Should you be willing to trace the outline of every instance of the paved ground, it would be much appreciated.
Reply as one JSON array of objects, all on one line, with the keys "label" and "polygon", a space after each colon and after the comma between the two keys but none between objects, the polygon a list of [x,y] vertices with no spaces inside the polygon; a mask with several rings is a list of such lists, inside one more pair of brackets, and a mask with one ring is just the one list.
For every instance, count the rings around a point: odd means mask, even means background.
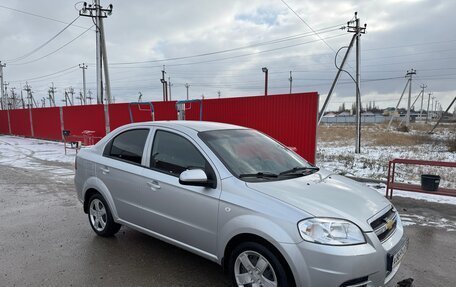
[{"label": "paved ground", "polygon": [[[209,261],[130,229],[123,227],[116,237],[108,239],[96,236],[91,229],[74,192],[71,175],[60,172],[56,174],[48,171],[54,169],[71,171],[72,165],[50,162],[43,164],[48,168],[36,169],[28,169],[24,167],[12,167],[7,162],[0,163],[0,286],[229,286],[219,266]],[[396,198],[394,202],[408,223],[406,231],[411,240],[409,251],[394,282],[411,277],[415,279],[415,286],[454,286],[456,281],[456,206],[400,198]]]}]

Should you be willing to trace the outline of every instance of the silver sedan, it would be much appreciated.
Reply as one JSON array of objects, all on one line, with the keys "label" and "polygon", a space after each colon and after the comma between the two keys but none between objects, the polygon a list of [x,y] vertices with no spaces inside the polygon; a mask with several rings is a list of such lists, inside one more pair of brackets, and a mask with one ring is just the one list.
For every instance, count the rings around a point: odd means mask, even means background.
[{"label": "silver sedan", "polygon": [[219,123],[188,121],[167,121],[130,124],[116,129],[91,148],[84,149],[77,155],[75,180],[78,197],[95,233],[101,236],[112,236],[124,225],[190,251],[218,263],[226,270],[234,286],[256,287],[261,286],[385,286],[397,272],[408,245],[398,213],[389,201],[375,191],[344,177],[328,172],[310,164],[290,149],[262,133],[243,127]]}]

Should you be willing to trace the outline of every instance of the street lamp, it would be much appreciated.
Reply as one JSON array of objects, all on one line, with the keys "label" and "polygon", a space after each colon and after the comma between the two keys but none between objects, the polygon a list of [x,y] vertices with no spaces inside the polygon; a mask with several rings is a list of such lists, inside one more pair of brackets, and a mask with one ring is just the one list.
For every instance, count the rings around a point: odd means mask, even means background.
[{"label": "street lamp", "polygon": [[264,67],[262,68],[262,72],[266,73],[265,74],[265,90],[264,95],[267,96],[268,94],[268,68]]}]

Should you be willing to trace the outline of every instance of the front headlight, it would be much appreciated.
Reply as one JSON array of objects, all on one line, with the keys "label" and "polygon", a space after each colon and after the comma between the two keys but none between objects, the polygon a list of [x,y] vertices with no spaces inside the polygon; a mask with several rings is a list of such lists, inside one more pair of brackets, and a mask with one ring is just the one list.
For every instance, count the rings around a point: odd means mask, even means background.
[{"label": "front headlight", "polygon": [[326,218],[309,218],[298,223],[298,228],[302,238],[306,241],[329,245],[347,245],[362,244],[366,242],[363,234],[359,227],[352,222],[340,219]]}]

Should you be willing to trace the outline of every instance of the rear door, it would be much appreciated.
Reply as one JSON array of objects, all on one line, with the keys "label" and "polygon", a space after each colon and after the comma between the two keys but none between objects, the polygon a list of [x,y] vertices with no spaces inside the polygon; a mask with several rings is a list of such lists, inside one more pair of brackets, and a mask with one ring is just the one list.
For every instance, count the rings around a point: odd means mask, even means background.
[{"label": "rear door", "polygon": [[[211,254],[215,254],[216,245],[217,218],[220,193],[221,193],[220,182],[213,165],[192,138],[177,131],[162,128],[158,128],[154,133],[153,143],[150,149],[150,169],[144,169],[142,174],[141,189],[144,193],[151,195],[143,199],[150,213],[148,228],[156,232]],[[216,187],[207,187],[182,185],[178,182],[180,173],[190,168],[199,168],[205,170],[208,177],[216,182]]]},{"label": "rear door", "polygon": [[144,149],[150,132],[150,128],[136,128],[121,132],[112,139],[105,147],[103,155],[96,168],[97,177],[107,186],[113,198],[118,215],[122,219],[137,224],[143,221],[140,207],[142,199],[140,192],[140,183],[141,177],[144,167],[144,157],[143,159]]}]

